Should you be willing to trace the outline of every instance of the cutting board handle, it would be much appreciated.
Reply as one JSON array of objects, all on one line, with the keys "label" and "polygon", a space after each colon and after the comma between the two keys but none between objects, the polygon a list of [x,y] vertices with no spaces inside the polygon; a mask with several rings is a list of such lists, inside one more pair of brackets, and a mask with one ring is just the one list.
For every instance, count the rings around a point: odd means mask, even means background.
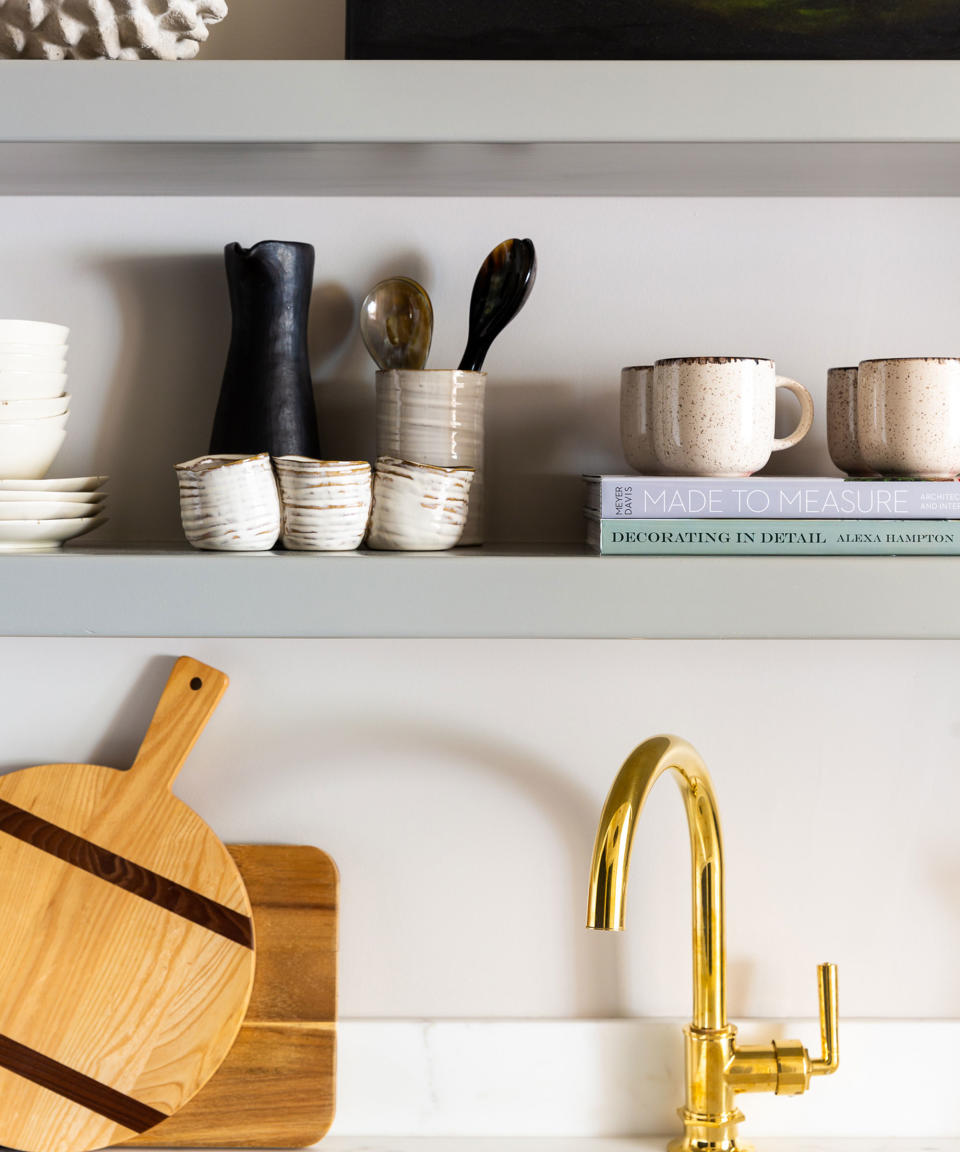
[{"label": "cutting board handle", "polygon": [[183,656],[177,660],[163,692],[131,770],[131,782],[144,791],[169,790],[187,757],[227,687],[229,678],[223,673],[192,658]]}]

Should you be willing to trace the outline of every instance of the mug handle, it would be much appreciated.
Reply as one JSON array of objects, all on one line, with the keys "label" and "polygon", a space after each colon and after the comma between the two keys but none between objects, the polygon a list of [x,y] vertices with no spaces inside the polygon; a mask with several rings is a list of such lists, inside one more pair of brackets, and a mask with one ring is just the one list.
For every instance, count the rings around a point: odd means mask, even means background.
[{"label": "mug handle", "polygon": [[784,388],[793,393],[799,401],[801,406],[801,414],[799,422],[795,430],[787,437],[773,440],[772,451],[779,451],[790,447],[796,444],[805,437],[812,427],[814,410],[812,396],[806,388],[796,381],[786,377],[776,376],[776,389]]}]

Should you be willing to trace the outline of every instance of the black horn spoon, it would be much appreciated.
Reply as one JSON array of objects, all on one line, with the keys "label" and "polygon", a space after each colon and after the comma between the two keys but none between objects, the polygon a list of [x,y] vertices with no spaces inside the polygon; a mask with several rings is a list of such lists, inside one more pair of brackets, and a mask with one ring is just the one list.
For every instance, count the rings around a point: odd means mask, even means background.
[{"label": "black horn spoon", "polygon": [[532,240],[512,238],[503,242],[491,251],[484,261],[477,275],[471,296],[467,345],[459,366],[459,370],[480,371],[492,342],[521,309],[533,287],[537,270],[535,249]]}]

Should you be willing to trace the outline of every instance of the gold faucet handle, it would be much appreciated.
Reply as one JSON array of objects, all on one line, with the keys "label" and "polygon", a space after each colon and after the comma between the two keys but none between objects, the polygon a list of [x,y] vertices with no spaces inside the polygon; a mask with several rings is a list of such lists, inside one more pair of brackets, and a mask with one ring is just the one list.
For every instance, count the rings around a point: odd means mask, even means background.
[{"label": "gold faucet handle", "polygon": [[836,1072],[839,1064],[837,969],[835,964],[823,963],[818,966],[819,1006],[822,1057],[810,1061],[810,1075],[828,1075]]}]

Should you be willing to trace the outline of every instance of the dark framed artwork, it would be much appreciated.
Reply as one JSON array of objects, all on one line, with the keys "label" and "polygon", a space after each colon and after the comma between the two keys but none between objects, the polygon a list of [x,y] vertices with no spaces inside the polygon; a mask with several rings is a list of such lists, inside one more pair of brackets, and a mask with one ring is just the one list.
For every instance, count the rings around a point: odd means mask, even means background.
[{"label": "dark framed artwork", "polygon": [[960,59],[960,0],[347,0],[347,58],[471,59]]}]

